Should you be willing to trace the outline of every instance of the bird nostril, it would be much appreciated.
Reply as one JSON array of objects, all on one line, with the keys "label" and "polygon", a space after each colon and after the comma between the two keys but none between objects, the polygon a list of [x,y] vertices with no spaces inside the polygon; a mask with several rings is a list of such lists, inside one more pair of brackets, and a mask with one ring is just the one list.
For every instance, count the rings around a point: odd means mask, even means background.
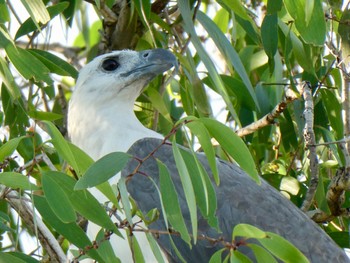
[{"label": "bird nostril", "polygon": [[149,52],[145,52],[143,55],[144,58],[147,58],[149,56]]}]

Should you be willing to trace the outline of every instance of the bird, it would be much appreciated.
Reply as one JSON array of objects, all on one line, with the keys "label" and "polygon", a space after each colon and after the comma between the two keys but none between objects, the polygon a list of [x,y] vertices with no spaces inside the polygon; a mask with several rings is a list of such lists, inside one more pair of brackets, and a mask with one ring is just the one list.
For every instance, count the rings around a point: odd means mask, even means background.
[{"label": "bird", "polygon": [[[160,212],[159,218],[146,227],[159,231],[169,231],[162,215],[162,204],[157,190],[160,178],[157,161],[162,162],[167,168],[176,189],[181,210],[187,227],[191,223],[182,185],[175,162],[171,143],[165,143],[164,136],[143,126],[134,113],[134,104],[137,98],[152,79],[173,67],[177,67],[176,57],[169,50],[153,49],[138,52],[130,50],[114,51],[95,58],[80,71],[76,86],[69,104],[68,119],[68,132],[72,142],[96,160],[109,153],[119,151],[125,152],[134,157],[119,174],[108,180],[112,184],[116,184],[121,177],[128,178],[127,185],[128,192],[144,215],[154,208]],[[350,262],[343,250],[317,225],[290,201],[262,179],[260,185],[254,182],[238,165],[216,158],[221,184],[216,185],[205,155],[201,153],[195,153],[198,159],[211,178],[217,199],[217,208],[216,215],[220,231],[210,226],[198,212],[198,236],[204,235],[215,239],[232,240],[232,229],[239,224],[244,223],[258,227],[262,230],[278,234],[293,244],[312,262]],[[156,240],[162,249],[165,260],[169,262],[182,262],[183,258],[187,262],[209,262],[211,256],[225,246],[221,242],[211,242],[199,239],[191,247],[177,235],[172,236],[173,241],[182,258],[178,255],[170,241],[169,235],[157,235]],[[121,238],[110,241],[121,262],[132,262],[132,257],[127,241],[120,245]],[[147,242],[138,236],[145,262],[157,262]],[[254,260],[254,255],[246,245],[236,248]],[[93,239],[99,229],[89,222],[88,235]],[[95,189],[89,189],[102,204],[108,200]],[[187,149],[180,146],[181,150],[193,154]],[[135,236],[141,234],[134,232]],[[138,160],[144,160],[141,164]]]},{"label": "bird", "polygon": [[[91,157],[96,160],[111,152],[125,152],[138,140],[146,137],[159,138],[164,137],[158,133],[143,126],[137,118],[133,110],[135,101],[147,84],[156,76],[177,65],[176,57],[169,51],[162,49],[154,49],[138,52],[130,50],[114,51],[97,57],[81,69],[69,104],[67,123],[68,132],[71,142],[87,153]],[[109,241],[113,246],[116,256],[123,262],[133,262],[132,254],[124,231],[124,240],[114,234]],[[142,233],[135,233],[146,262],[157,262],[149,246],[146,236]],[[90,239],[94,241],[98,231],[102,228],[92,223],[88,223],[87,233]],[[100,203],[104,203],[109,200],[97,189],[93,188],[89,190]],[[111,185],[116,185],[120,177],[119,173],[109,181]]]}]

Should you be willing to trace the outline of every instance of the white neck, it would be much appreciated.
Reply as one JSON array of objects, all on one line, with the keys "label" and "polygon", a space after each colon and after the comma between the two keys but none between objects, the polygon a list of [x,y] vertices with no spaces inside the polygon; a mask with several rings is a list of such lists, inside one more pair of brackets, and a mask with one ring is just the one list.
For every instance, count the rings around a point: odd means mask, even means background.
[{"label": "white neck", "polygon": [[[78,97],[74,97],[71,102],[69,110],[68,122],[69,134],[72,142],[91,156],[92,158],[97,159],[111,152],[120,151],[126,152],[130,148],[133,143],[142,138],[150,137],[163,138],[160,134],[146,128],[142,125],[133,112],[133,104],[134,100],[118,98],[106,100],[105,103],[98,105],[92,100],[89,101]],[[79,118],[74,117],[79,115]]]}]

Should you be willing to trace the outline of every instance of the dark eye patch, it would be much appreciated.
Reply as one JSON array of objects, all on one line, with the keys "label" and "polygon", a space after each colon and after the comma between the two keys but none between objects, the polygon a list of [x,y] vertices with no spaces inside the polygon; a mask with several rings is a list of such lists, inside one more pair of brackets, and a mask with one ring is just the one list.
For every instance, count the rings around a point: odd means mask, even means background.
[{"label": "dark eye patch", "polygon": [[109,58],[105,59],[102,63],[102,68],[107,71],[113,71],[117,69],[120,65],[117,60],[116,58]]}]

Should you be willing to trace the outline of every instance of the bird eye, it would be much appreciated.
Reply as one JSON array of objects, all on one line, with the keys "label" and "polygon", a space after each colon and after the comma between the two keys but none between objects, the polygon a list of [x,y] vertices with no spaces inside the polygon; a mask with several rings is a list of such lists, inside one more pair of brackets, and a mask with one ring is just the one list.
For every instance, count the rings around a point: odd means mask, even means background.
[{"label": "bird eye", "polygon": [[103,61],[102,66],[103,69],[107,71],[112,71],[116,70],[119,66],[119,64],[115,59],[111,58],[110,58]]}]

